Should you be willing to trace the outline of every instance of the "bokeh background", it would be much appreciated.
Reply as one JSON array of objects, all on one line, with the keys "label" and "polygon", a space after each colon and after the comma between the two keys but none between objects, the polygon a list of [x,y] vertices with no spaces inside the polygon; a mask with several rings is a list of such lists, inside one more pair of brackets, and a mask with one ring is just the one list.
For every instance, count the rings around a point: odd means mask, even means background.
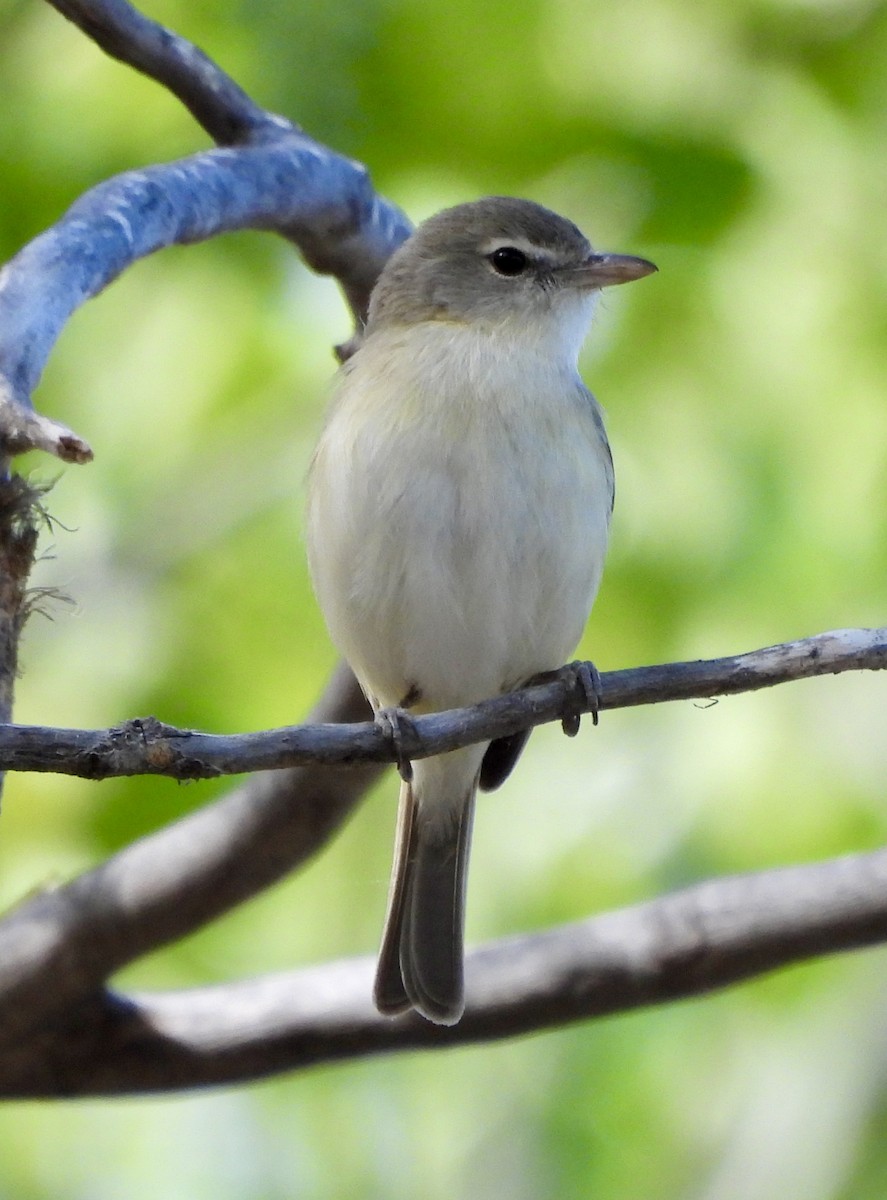
[{"label": "bokeh background", "polygon": [[[370,167],[378,188],[418,219],[446,204],[497,191],[532,197],[572,216],[601,247],[649,255],[662,269],[652,280],[607,294],[583,366],[607,411],[618,476],[612,555],[583,649],[602,668],[732,653],[841,626],[885,624],[887,609],[887,5],[866,0],[463,0],[444,6],[421,0],[153,0],[146,10],[203,46],[259,100]],[[887,1191],[887,956],[877,950],[797,967],[718,995],[499,1045],[378,1059],[191,1097],[6,1105],[0,1112],[0,1195],[13,1200],[485,1197],[692,1200],[881,1200]],[[70,596],[26,631],[18,720],[96,727],[144,713],[214,731],[258,729],[301,719],[334,661],[310,591],[301,536],[303,479],[333,363],[330,346],[350,332],[334,283],[310,276],[283,242],[256,233],[164,253],[139,265],[70,322],[37,393],[37,403],[93,443],[95,464],[71,469],[32,456],[21,467],[55,484],[38,581]],[[864,675],[822,679],[723,702],[613,713],[569,743],[552,727],[538,733],[513,780],[479,808],[467,932],[471,942],[566,921],[713,876],[876,847],[887,832],[884,680]],[[163,90],[111,61],[40,0],[0,0],[0,250],[6,259],[87,188],[117,171],[190,153],[207,141]],[[318,862],[205,931],[131,969],[120,983],[167,988],[231,979],[376,948],[389,869],[396,786],[387,778]],[[0,836],[0,905],[82,870],[136,837],[209,800],[225,786],[18,776],[8,780]]]}]

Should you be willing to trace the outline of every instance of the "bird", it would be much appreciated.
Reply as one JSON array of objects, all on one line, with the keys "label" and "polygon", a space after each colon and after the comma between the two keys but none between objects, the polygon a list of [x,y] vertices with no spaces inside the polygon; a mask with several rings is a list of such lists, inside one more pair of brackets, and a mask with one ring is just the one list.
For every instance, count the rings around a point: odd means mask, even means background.
[{"label": "bird", "polygon": [[[348,662],[381,724],[396,742],[411,717],[481,702],[562,669],[582,636],[601,579],[614,496],[613,464],[600,408],[580,377],[577,363],[600,289],[642,278],[657,269],[643,257],[596,252],[576,224],[530,200],[495,195],[446,209],[424,221],[388,259],[371,294],[367,318],[356,352],[341,365],[307,478],[306,542],[313,587],[333,641]],[[373,996],[378,1011],[390,1017],[411,1010],[437,1025],[455,1025],[464,1012],[464,922],[467,871],[476,793],[499,785],[513,768],[529,732],[403,763],[393,865]]]}]

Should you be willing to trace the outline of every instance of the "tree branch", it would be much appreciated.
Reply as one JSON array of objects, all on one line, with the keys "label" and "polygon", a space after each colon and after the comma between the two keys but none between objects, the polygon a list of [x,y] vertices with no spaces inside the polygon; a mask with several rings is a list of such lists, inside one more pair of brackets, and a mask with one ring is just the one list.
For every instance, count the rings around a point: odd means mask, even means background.
[{"label": "tree branch", "polygon": [[238,229],[275,231],[294,242],[311,268],[337,278],[359,322],[365,313],[370,291],[386,259],[411,230],[405,215],[373,191],[366,168],[319,144],[283,118],[264,113],[198,49],[132,10],[123,0],[91,0],[90,4],[61,1],[55,6],[109,50],[173,89],[222,143],[241,142],[240,147],[208,151],[178,161],[124,173],[86,192],[53,227],[36,238],[0,270],[0,443],[7,458],[34,448],[50,452],[67,462],[89,462],[93,451],[81,436],[32,410],[30,398],[63,326],[79,305],[97,294],[136,261],[164,247],[201,241]]},{"label": "tree branch", "polygon": [[[318,850],[338,828],[390,752],[374,725],[316,726],[299,727],[309,740],[316,733],[332,753],[319,753],[316,745],[305,755],[307,765],[257,775],[223,799],[143,839],[67,885],[29,900],[0,922],[0,1047],[14,1045],[24,1034],[93,993],[115,971],[153,949],[183,936],[273,883]],[[789,679],[849,669],[882,668],[887,660],[887,631],[845,630],[732,658],[613,673],[601,679],[606,706],[705,696],[749,690]],[[518,728],[557,718],[564,701],[562,683],[531,688],[468,710],[436,715],[415,722],[423,738],[422,753],[430,753]],[[314,723],[336,718],[351,721],[367,709],[348,669],[342,666],[313,716]],[[363,752],[375,765],[354,766]],[[1,733],[14,737],[17,729],[9,726]]]},{"label": "tree branch", "polygon": [[[56,772],[94,779],[142,774],[164,775],[181,780],[205,779],[222,775],[287,768],[300,764],[391,763],[395,758],[393,746],[377,725],[309,724],[253,733],[221,735],[178,729],[147,716],[104,730],[72,730],[12,725],[0,726],[0,769]],[[839,630],[730,657],[614,671],[600,675],[600,710],[607,710],[676,700],[701,699],[750,691],[804,678],[853,670],[881,670],[887,667],[887,628]],[[408,758],[419,759],[560,719],[568,707],[574,711],[576,701],[567,683],[559,680],[519,690],[470,707],[415,718],[404,732],[403,747]]]},{"label": "tree branch", "polygon": [[867,946],[887,939],[887,850],[820,863],[710,881],[653,901],[538,934],[508,939],[473,950],[466,958],[467,1008],[458,1026],[436,1027],[413,1015],[393,1020],[381,1017],[371,1006],[372,959],[359,958],[218,987],[127,997],[97,992],[43,1028],[37,1038],[10,1045],[0,1057],[0,1095],[19,1098],[147,1092],[243,1082],[273,1073],[382,1052],[423,1048],[441,1048],[503,1038],[700,994],[818,955]]},{"label": "tree branch", "polygon": [[[378,765],[352,767],[309,766],[252,777],[218,801],[130,845],[99,866],[63,886],[28,899],[0,921],[0,1057],[27,1033],[95,991],[113,972],[151,950],[182,937],[271,885],[309,858],[330,839],[377,776]],[[312,716],[316,720],[355,720],[368,708],[350,672],[343,666],[334,675]]]}]

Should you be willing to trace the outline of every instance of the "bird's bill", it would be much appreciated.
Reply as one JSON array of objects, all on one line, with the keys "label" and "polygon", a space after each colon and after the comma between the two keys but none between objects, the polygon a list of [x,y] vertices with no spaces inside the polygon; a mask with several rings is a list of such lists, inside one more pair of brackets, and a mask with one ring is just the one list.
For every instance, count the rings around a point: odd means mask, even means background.
[{"label": "bird's bill", "polygon": [[581,265],[563,270],[560,274],[564,282],[570,286],[583,289],[594,289],[617,285],[637,280],[654,272],[658,269],[651,261],[635,256],[611,253],[593,253]]}]

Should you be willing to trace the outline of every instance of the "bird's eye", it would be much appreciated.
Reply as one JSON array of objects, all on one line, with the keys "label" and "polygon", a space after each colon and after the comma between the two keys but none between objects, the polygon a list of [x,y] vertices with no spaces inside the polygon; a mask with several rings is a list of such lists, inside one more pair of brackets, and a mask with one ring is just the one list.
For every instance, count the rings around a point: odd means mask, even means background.
[{"label": "bird's eye", "polygon": [[496,273],[506,277],[514,277],[523,273],[528,265],[528,256],[516,247],[504,246],[493,251],[488,257],[491,264]]}]

